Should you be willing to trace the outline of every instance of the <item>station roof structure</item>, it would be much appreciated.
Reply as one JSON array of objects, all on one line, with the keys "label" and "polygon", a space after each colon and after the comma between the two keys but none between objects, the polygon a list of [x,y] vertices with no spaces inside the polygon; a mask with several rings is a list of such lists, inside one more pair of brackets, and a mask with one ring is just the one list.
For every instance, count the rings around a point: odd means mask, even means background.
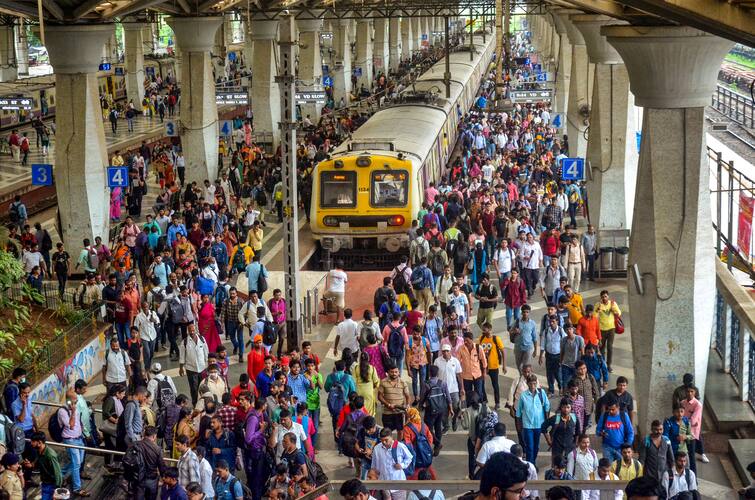
[{"label": "station roof structure", "polygon": [[[255,19],[274,19],[287,12],[293,13],[297,19],[328,18],[370,18],[393,17],[456,16],[470,11],[474,15],[494,15],[496,0],[0,0],[0,13],[27,18],[32,21],[42,15],[45,23],[105,22],[150,12],[160,12],[181,16],[211,15],[233,11],[241,11]],[[519,12],[542,13],[553,7],[574,8],[589,13],[602,14],[627,20],[631,23],[649,25],[670,24],[687,25],[750,46],[755,46],[755,0],[510,0]]]}]

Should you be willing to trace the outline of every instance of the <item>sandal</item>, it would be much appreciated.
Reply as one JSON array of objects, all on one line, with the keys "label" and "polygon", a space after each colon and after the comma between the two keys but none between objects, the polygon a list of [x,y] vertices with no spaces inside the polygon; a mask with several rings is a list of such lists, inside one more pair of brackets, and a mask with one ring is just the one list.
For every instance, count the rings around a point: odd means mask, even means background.
[{"label": "sandal", "polygon": [[82,490],[75,491],[72,493],[76,496],[81,497],[87,497],[91,496],[91,493],[87,491],[82,489]]}]

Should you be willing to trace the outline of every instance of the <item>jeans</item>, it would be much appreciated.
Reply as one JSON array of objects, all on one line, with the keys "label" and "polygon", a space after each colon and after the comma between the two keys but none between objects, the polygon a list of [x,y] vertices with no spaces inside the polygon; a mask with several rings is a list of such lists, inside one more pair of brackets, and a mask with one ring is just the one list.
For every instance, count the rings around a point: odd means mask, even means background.
[{"label": "jeans", "polygon": [[561,383],[565,386],[575,375],[575,368],[572,366],[562,364],[560,368],[561,368]]},{"label": "jeans", "polygon": [[594,280],[595,274],[595,263],[597,259],[598,255],[596,254],[587,255],[587,276],[589,280]]},{"label": "jeans", "polygon": [[514,321],[517,321],[521,319],[521,309],[518,307],[513,308],[507,305],[506,308],[506,318],[507,328],[509,328],[513,325]]},{"label": "jeans", "polygon": [[265,489],[267,466],[265,459],[265,454],[263,453],[258,457],[252,457],[250,453],[244,453],[244,467],[247,480],[247,485],[252,492],[252,500],[262,500]]},{"label": "jeans", "polygon": [[489,376],[491,380],[491,385],[493,390],[495,405],[498,406],[500,405],[500,398],[499,375],[499,369],[488,369],[487,371]]},{"label": "jeans", "polygon": [[524,268],[524,279],[528,295],[531,296],[534,292],[537,286],[539,279],[539,269]]},{"label": "jeans", "polygon": [[410,372],[412,381],[412,392],[415,398],[419,398],[419,392],[421,388],[421,383],[425,380],[427,365],[422,365],[417,368],[410,368]]},{"label": "jeans", "polygon": [[145,370],[149,370],[151,368],[152,360],[157,342],[157,338],[151,341],[147,340],[142,340],[143,357]]},{"label": "jeans", "polygon": [[697,473],[696,466],[696,452],[695,447],[696,443],[695,439],[687,442],[687,450],[689,467],[693,472]]},{"label": "jeans", "polygon": [[133,497],[134,500],[157,500],[158,485],[158,481],[157,477],[152,479],[146,479],[136,484],[131,485]]},{"label": "jeans", "polygon": [[433,414],[426,410],[424,417],[424,421],[432,433],[434,440],[435,448],[441,443],[443,431],[443,421],[445,416],[447,412],[443,412],[438,414]]},{"label": "jeans", "polygon": [[[71,484],[74,492],[81,490],[82,486],[81,483],[80,472],[83,465],[84,455],[84,450],[69,448],[67,450],[69,458],[69,462],[62,469],[62,475],[65,476],[70,472],[71,476]],[[84,446],[84,441],[80,438],[73,439],[63,439],[64,444],[67,444],[79,446]]]},{"label": "jeans", "polygon": [[51,484],[41,484],[41,500],[53,500],[55,491],[57,487]]},{"label": "jeans", "polygon": [[315,432],[312,436],[312,446],[316,446],[319,428],[320,408],[315,409],[317,410],[308,409],[309,415],[314,427]]},{"label": "jeans", "polygon": [[603,444],[603,457],[609,459],[612,463],[618,460],[621,460],[621,453],[620,449],[611,447],[604,443]]},{"label": "jeans", "polygon": [[230,338],[234,348],[234,351],[238,353],[240,359],[243,359],[244,351],[244,336],[243,329],[237,322],[233,321],[225,321],[225,332]]},{"label": "jeans", "polygon": [[192,400],[192,406],[196,406],[198,399],[198,388],[200,384],[201,374],[197,372],[186,370],[186,374],[188,379],[191,398]]},{"label": "jeans", "polygon": [[127,123],[129,133],[134,131],[134,119],[132,118],[127,118]]},{"label": "jeans", "polygon": [[116,332],[119,343],[121,349],[127,349],[127,342],[130,338],[130,327],[129,323],[122,323],[116,322],[115,325]]},{"label": "jeans", "polygon": [[402,372],[404,355],[403,352],[401,355],[397,357],[393,356],[390,356],[399,371],[399,376],[401,376]]},{"label": "jeans", "polygon": [[484,400],[485,394],[483,388],[483,380],[485,380],[481,377],[479,378],[470,380],[464,379],[463,384],[466,395],[466,399],[467,405],[471,405],[470,398],[472,393],[475,392],[480,396],[480,400]]},{"label": "jeans", "polygon": [[468,475],[471,479],[473,476],[476,468],[476,464],[475,443],[469,438],[467,439],[468,461]]},{"label": "jeans", "polygon": [[548,391],[552,394],[554,391],[554,381],[560,390],[562,388],[562,384],[560,368],[560,354],[552,354],[545,352],[546,362],[546,373],[548,385]]},{"label": "jeans", "polygon": [[576,203],[569,203],[568,208],[568,212],[570,219],[570,224],[575,227],[577,226],[576,215],[578,204]]},{"label": "jeans", "polygon": [[540,436],[541,432],[540,428],[533,429],[523,428],[522,431],[522,436],[524,441],[523,445],[527,461],[528,461],[534,464],[539,451]]},{"label": "jeans", "polygon": [[609,330],[601,330],[601,334],[600,349],[601,354],[606,361],[607,366],[610,370],[612,365],[613,350],[613,346],[615,335],[615,329],[611,329]]},{"label": "jeans", "polygon": [[534,347],[527,351],[523,351],[515,347],[514,351],[515,357],[515,361],[517,369],[521,371],[523,365],[532,364],[532,360],[534,351]]}]

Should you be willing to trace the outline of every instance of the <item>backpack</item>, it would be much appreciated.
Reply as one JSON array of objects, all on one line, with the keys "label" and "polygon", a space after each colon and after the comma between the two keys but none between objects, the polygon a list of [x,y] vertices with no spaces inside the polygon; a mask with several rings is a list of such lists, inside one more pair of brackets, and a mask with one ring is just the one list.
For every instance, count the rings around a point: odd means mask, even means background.
[{"label": "backpack", "polygon": [[428,383],[429,390],[426,396],[426,411],[433,415],[439,415],[444,413],[448,406],[446,400],[445,395],[440,383],[436,383],[432,384]]},{"label": "backpack", "polygon": [[457,239],[449,239],[449,240],[446,244],[446,251],[447,255],[450,259],[455,260],[455,256],[458,248],[458,243],[459,243]]},{"label": "backpack", "polygon": [[470,258],[468,245],[462,242],[457,248],[454,254],[454,263],[457,265],[466,265]]},{"label": "backpack", "polygon": [[7,452],[12,452],[19,456],[24,452],[26,443],[25,438],[25,434],[21,427],[8,416],[0,414],[0,418],[2,418],[3,422]]},{"label": "backpack", "polygon": [[20,208],[21,202],[14,202],[10,204],[10,208],[9,212],[10,222],[14,224],[17,224],[21,222],[20,217]]},{"label": "backpack", "polygon": [[[415,451],[413,446],[404,442],[403,444],[407,447],[412,457],[411,463],[403,470],[406,476],[410,476],[414,474],[416,465],[416,456]],[[395,440],[391,450],[391,454],[393,459],[395,463],[399,463],[397,449],[399,441]]]},{"label": "backpack", "polygon": [[431,271],[434,276],[439,276],[443,275],[445,268],[445,264],[441,250],[433,253],[430,263],[430,267]]},{"label": "backpack", "polygon": [[390,301],[395,298],[395,293],[389,288],[385,287],[381,287],[376,290],[373,301],[374,303],[376,314],[379,310],[381,305]]},{"label": "backpack", "polygon": [[208,295],[212,296],[214,291],[214,282],[211,280],[200,275],[201,276],[197,276],[195,283],[195,287],[198,294],[203,295]]},{"label": "backpack", "polygon": [[475,432],[476,436],[484,443],[493,438],[495,434],[494,429],[495,425],[499,422],[498,413],[494,411],[490,411],[484,403],[483,404],[485,410],[477,416],[475,427],[476,431]]},{"label": "backpack", "polygon": [[[679,493],[670,499],[679,499],[677,500],[686,499],[690,499],[695,500],[699,499],[699,492],[696,490],[687,490]],[[691,481],[690,469],[687,466],[685,469],[685,480],[688,487]],[[674,478],[673,471],[669,471],[668,486],[668,490],[669,492],[673,484]]]},{"label": "backpack", "polygon": [[239,244],[233,258],[231,269],[240,272],[244,271],[246,267],[245,251],[244,251],[247,246],[244,244]]},{"label": "backpack", "polygon": [[6,415],[12,419],[14,416],[13,411],[11,407],[7,407],[6,402],[6,393],[12,385],[16,386],[16,390],[18,391],[18,385],[15,381],[11,380],[3,387],[2,397],[0,397],[0,414]]},{"label": "backpack", "polygon": [[[621,469],[623,465],[623,461],[624,460],[620,459],[615,462],[616,466],[614,471],[617,476],[619,476]],[[634,466],[635,476],[637,478],[639,474],[639,470],[640,466],[639,461],[633,458],[632,461]]]},{"label": "backpack", "polygon": [[267,198],[265,191],[262,189],[258,189],[255,198],[255,200],[258,206],[263,207],[267,206],[268,201]]},{"label": "backpack", "polygon": [[403,355],[404,349],[404,340],[399,328],[397,328],[391,323],[389,323],[390,332],[388,339],[388,354],[393,358],[399,358]]},{"label": "backpack", "polygon": [[435,495],[436,497],[437,490],[431,490],[428,497],[422,494],[421,494],[419,490],[413,490],[412,492],[418,500],[435,500]]},{"label": "backpack", "polygon": [[340,433],[339,444],[340,449],[343,455],[353,458],[359,458],[356,450],[357,436],[358,431],[361,426],[361,421],[363,414],[359,413],[357,418],[354,418],[355,413],[351,413],[345,417],[345,423],[343,428]]},{"label": "backpack", "polygon": [[[592,457],[596,465],[598,462],[598,458],[595,451],[591,448],[588,448]],[[576,447],[572,452],[572,457],[575,463],[576,463],[577,449]]]},{"label": "backpack", "polygon": [[146,478],[146,466],[141,451],[137,448],[138,442],[131,445],[126,451],[121,460],[123,471],[123,478],[130,482],[143,482]]},{"label": "backpack", "polygon": [[[408,288],[408,284],[404,273],[407,266],[405,265],[399,272],[398,266],[394,269],[396,273],[392,281],[393,288],[397,293],[401,293]],[[390,300],[387,301],[390,302]]]},{"label": "backpack", "polygon": [[266,278],[263,273],[265,269],[261,263],[260,268],[260,272],[258,276],[256,290],[259,296],[261,297],[263,293],[268,290],[268,283]]},{"label": "backpack", "polygon": [[158,381],[155,398],[157,402],[158,408],[164,409],[171,405],[175,403],[176,395],[168,380],[167,375],[165,375],[163,379]]},{"label": "backpack", "polygon": [[220,284],[216,287],[213,298],[215,306],[215,311],[217,316],[220,316],[221,309],[223,304],[229,298],[227,289],[224,285]]},{"label": "backpack", "polygon": [[418,431],[413,424],[408,424],[408,425],[415,435],[414,453],[415,459],[415,468],[426,468],[432,466],[433,453],[433,449],[424,433],[425,426],[423,422]]},{"label": "backpack", "polygon": [[424,267],[420,266],[421,267],[417,267],[412,271],[411,278],[412,285],[415,290],[421,290],[425,288],[423,285],[424,283]]},{"label": "backpack", "polygon": [[263,344],[272,346],[276,344],[278,338],[276,329],[270,321],[263,320],[263,332],[262,334]]},{"label": "backpack", "polygon": [[[249,488],[244,482],[240,482],[242,488],[243,496],[243,500],[252,500],[253,496],[252,492]],[[233,476],[229,485],[229,492],[233,495],[235,484],[240,481],[234,476]],[[217,491],[217,479],[216,477],[215,488],[216,493]]]},{"label": "backpack", "polygon": [[328,393],[327,404],[327,408],[332,416],[337,416],[343,408],[346,400],[344,387],[341,382],[335,382]]},{"label": "backpack", "polygon": [[367,338],[370,334],[374,334],[373,327],[365,325],[362,321],[360,324],[360,329],[358,338],[361,349],[368,345]]},{"label": "backpack", "polygon": [[310,482],[318,487],[327,484],[329,480],[328,476],[324,472],[320,464],[311,460],[307,454],[300,451],[304,456]]},{"label": "backpack", "polygon": [[48,431],[51,438],[56,442],[61,443],[63,440],[62,434],[63,430],[58,418],[60,411],[64,408],[59,408],[50,418],[48,421]]}]

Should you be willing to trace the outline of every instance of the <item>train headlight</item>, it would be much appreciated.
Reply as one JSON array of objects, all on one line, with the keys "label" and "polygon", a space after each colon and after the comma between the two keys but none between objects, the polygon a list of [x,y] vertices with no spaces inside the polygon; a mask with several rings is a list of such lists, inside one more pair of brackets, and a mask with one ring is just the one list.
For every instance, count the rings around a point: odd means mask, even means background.
[{"label": "train headlight", "polygon": [[400,215],[394,215],[389,218],[388,224],[391,226],[400,226],[404,224],[405,220],[404,216]]},{"label": "train headlight", "polygon": [[339,221],[337,217],[333,216],[327,216],[323,218],[323,223],[325,226],[334,227],[339,225]]},{"label": "train headlight", "polygon": [[359,167],[369,167],[371,164],[371,158],[368,156],[359,156],[356,160],[356,165]]}]

